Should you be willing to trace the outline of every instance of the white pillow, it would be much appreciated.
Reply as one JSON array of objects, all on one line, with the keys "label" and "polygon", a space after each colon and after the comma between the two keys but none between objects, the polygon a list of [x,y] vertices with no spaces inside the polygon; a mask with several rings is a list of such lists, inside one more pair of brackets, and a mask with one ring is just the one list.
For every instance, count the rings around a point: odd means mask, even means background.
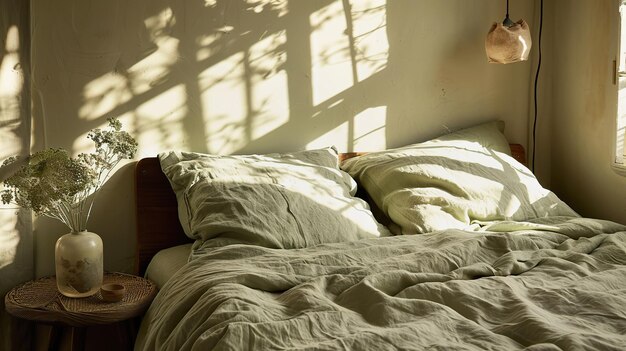
[{"label": "white pillow", "polygon": [[191,238],[209,242],[204,245],[221,246],[229,244],[250,244],[273,248],[300,248],[323,243],[347,241],[389,235],[387,229],[378,223],[363,200],[353,197],[354,180],[338,168],[338,155],[335,148],[284,154],[229,156],[220,156],[187,152],[170,152],[159,154],[162,169],[169,180],[177,196],[180,221],[186,234]]},{"label": "white pillow", "polygon": [[494,123],[489,123],[462,130],[422,143],[385,151],[372,153],[345,161],[341,166],[361,184],[380,208],[399,228],[391,231],[406,234],[424,233],[452,228],[467,230],[478,230],[484,225],[504,220],[522,221],[534,218],[552,216],[578,216],[553,193],[541,186],[530,170],[503,151],[510,151],[507,140]]}]

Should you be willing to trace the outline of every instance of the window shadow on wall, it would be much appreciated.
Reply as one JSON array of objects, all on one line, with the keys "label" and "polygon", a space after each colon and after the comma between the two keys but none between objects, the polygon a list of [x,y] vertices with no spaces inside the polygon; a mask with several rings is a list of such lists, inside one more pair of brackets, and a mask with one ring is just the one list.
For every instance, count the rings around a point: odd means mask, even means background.
[{"label": "window shadow on wall", "polygon": [[[118,117],[139,142],[138,158],[155,156],[158,152],[173,149],[221,154],[283,152],[336,145],[340,151],[381,149],[386,148],[387,99],[395,93],[388,86],[387,0],[349,1],[345,0],[287,1],[200,0],[68,1],[54,2],[35,0],[32,8],[33,34],[32,40],[34,151],[46,147],[63,147],[76,153],[93,151],[93,147],[85,137],[89,130],[105,126],[107,117]],[[94,206],[88,229],[103,236],[105,248],[105,268],[109,270],[132,271],[134,251],[134,230],[132,167],[127,165],[120,168],[104,186]],[[54,243],[63,230],[40,218],[37,222],[36,275],[52,274]]]},{"label": "window shadow on wall", "polygon": [[[41,27],[50,27],[50,32],[35,29],[35,57],[50,53],[55,62],[42,62],[40,72],[35,72],[35,89],[41,97],[39,118],[48,133],[78,152],[87,147],[79,139],[90,129],[104,125],[107,117],[120,116],[138,135],[142,155],[152,155],[164,149],[181,149],[222,154],[299,150],[337,143],[342,152],[374,140],[377,148],[385,148],[386,97],[390,94],[385,78],[388,48],[385,1],[373,0],[355,2],[346,0],[300,1],[247,1],[217,0],[195,1],[169,0],[126,3],[121,1],[78,5],[69,3],[64,11],[42,2],[34,17]],[[71,128],[52,126],[51,120],[61,118],[74,123]],[[51,19],[46,10],[61,15]],[[53,71],[65,73],[63,77],[52,76]],[[55,42],[54,47],[43,42]]]}]

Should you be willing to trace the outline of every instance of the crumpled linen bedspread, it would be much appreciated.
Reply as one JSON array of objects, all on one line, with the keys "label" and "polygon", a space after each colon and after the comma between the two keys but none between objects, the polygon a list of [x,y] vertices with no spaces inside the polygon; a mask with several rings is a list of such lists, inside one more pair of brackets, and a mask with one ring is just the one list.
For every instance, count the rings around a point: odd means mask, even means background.
[{"label": "crumpled linen bedspread", "polygon": [[138,350],[408,350],[517,350],[624,350],[626,346],[626,227],[611,222],[579,218],[552,217],[521,225],[504,223],[491,230],[524,229],[506,232],[468,232],[452,230],[421,235],[398,236],[322,245],[304,249],[284,250],[245,245],[234,245],[195,251],[191,260],[161,290],[145,316],[136,345]]}]

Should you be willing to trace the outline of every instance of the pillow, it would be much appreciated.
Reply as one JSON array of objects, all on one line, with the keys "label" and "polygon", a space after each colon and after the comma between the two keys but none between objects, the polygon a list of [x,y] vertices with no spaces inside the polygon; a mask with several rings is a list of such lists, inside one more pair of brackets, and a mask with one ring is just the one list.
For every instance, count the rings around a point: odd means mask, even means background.
[{"label": "pillow", "polygon": [[554,194],[541,186],[530,170],[511,157],[508,142],[495,123],[487,123],[475,127],[462,130],[422,143],[385,151],[372,153],[345,161],[341,166],[361,184],[380,208],[397,226],[391,228],[394,233],[410,234],[423,233],[453,228],[465,230],[479,230],[483,226],[505,220],[522,221],[534,218],[552,216],[579,216]]},{"label": "pillow", "polygon": [[468,128],[459,130],[439,137],[437,140],[444,141],[458,141],[462,143],[476,143],[486,148],[491,149],[511,156],[511,151],[509,143],[503,133],[504,131],[504,121],[492,121]]},{"label": "pillow", "polygon": [[185,232],[190,238],[205,241],[204,245],[209,247],[233,244],[245,244],[258,245],[270,248],[300,248],[322,243],[340,242],[389,235],[388,231],[374,219],[367,204],[362,200],[351,196],[356,189],[356,184],[352,178],[338,168],[338,155],[335,148],[320,149],[286,154],[251,155],[243,156],[220,156],[187,152],[169,152],[159,154],[161,167],[176,194],[180,221]]}]

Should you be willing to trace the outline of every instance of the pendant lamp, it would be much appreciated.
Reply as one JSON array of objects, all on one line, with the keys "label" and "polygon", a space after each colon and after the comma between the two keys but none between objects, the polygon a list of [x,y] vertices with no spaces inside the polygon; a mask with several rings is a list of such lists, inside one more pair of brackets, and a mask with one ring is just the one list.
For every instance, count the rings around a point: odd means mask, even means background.
[{"label": "pendant lamp", "polygon": [[490,63],[498,63],[505,64],[523,61],[527,61],[532,44],[530,32],[528,24],[522,19],[517,22],[513,22],[509,17],[509,0],[507,0],[507,6],[506,17],[502,23],[494,23],[488,33],[485,43],[486,54]]}]

